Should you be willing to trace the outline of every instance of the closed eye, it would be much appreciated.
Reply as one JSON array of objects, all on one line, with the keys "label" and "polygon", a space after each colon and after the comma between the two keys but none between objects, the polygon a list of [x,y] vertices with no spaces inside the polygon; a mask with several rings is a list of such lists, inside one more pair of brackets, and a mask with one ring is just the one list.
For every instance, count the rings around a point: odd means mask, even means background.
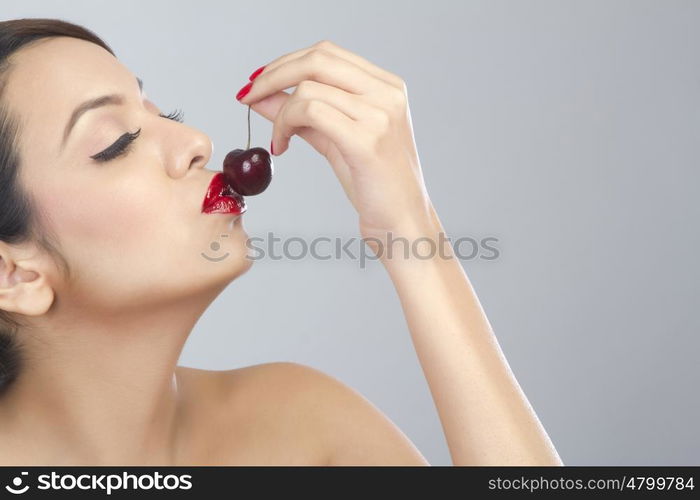
[{"label": "closed eye", "polygon": [[[91,157],[93,159],[99,162],[106,162],[124,154],[127,153],[132,142],[139,136],[141,129],[138,129],[138,131],[134,133],[127,133],[121,136],[115,143],[105,150]],[[182,123],[184,120],[184,112],[177,108],[176,110],[166,115],[161,113],[160,117],[168,119]]]},{"label": "closed eye", "polygon": [[89,157],[99,162],[106,162],[126,153],[129,149],[129,147],[134,140],[140,135],[141,130],[140,128],[134,133],[126,133],[120,137],[117,141],[105,150],[97,154]]}]

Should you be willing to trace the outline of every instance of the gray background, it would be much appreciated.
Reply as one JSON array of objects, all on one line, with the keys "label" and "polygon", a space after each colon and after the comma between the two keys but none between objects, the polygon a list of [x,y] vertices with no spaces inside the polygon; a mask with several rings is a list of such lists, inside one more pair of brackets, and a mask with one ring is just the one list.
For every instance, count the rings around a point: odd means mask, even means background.
[{"label": "gray background", "polygon": [[[1,17],[57,17],[85,25],[106,39],[123,62],[144,80],[147,93],[166,112],[183,107],[187,123],[208,133],[217,147],[209,168],[217,170],[227,150],[246,145],[246,109],[233,98],[253,70],[283,54],[328,38],[402,77],[407,83],[416,139],[429,192],[450,236],[498,237],[499,259],[462,261],[513,370],[567,465],[700,464],[698,337],[698,170],[700,153],[700,1],[381,2],[263,1],[250,2],[178,1],[3,1]],[[216,370],[278,360],[292,360],[319,368],[357,389],[389,416],[435,466],[451,464],[438,417],[411,342],[395,291],[382,267],[373,261],[363,270],[354,260],[307,261],[258,261],[248,273],[230,285],[202,317],[183,351],[181,364]],[[296,136],[289,151],[275,160],[276,176],[268,192],[251,200],[245,226],[250,235],[356,237],[356,217],[326,161]],[[272,124],[252,112],[253,144],[268,148]]]}]

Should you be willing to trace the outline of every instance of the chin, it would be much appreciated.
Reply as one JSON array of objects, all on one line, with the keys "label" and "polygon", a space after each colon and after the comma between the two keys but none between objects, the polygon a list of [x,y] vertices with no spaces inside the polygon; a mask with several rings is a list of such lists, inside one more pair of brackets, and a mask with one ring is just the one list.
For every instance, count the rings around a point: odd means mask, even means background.
[{"label": "chin", "polygon": [[207,272],[208,278],[205,278],[202,274],[198,278],[204,288],[211,290],[216,290],[217,294],[224,290],[228,285],[247,272],[251,267],[254,262],[250,259],[246,258],[245,254],[241,255],[237,254],[234,256],[230,256],[226,259],[219,262],[214,262],[208,263],[209,271]]},{"label": "chin", "polygon": [[[228,264],[224,264],[224,267],[230,271],[229,275],[233,275],[233,278],[237,277],[247,272],[254,264],[254,259],[250,258],[247,248],[243,242],[240,251],[228,257]],[[222,263],[227,261],[225,259]]]},{"label": "chin", "polygon": [[254,264],[254,260],[246,255],[242,257],[240,263],[239,261],[240,267],[240,271],[239,275],[243,274],[249,270],[253,265]]}]

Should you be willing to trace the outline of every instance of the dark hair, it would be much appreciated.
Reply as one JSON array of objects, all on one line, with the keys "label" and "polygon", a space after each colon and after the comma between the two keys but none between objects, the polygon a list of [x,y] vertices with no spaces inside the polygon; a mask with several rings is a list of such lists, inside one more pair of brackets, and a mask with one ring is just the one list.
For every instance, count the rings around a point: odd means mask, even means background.
[{"label": "dark hair", "polygon": [[[4,90],[13,66],[11,57],[22,48],[41,40],[53,37],[71,37],[95,43],[115,55],[111,48],[93,32],[83,27],[63,20],[42,18],[23,18],[0,22],[0,241],[12,244],[34,241],[56,258],[67,277],[71,274],[68,264],[58,250],[55,235],[50,232],[43,216],[37,209],[31,195],[23,190],[18,181],[21,164],[18,147],[21,122],[12,114],[8,104],[3,99]],[[0,310],[0,395],[16,379],[20,371],[23,359],[19,340],[16,335],[25,324],[13,314]]]}]

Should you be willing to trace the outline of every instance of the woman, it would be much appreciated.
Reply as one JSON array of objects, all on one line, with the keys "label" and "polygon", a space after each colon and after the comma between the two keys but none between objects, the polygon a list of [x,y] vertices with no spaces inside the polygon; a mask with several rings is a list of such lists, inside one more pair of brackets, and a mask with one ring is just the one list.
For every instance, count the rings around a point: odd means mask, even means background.
[{"label": "woman", "polygon": [[[205,169],[213,149],[209,137],[161,111],[143,95],[140,82],[93,32],[68,22],[46,19],[26,19],[0,22],[0,295],[1,329],[0,464],[6,465],[429,464],[411,442],[382,412],[350,387],[317,369],[291,362],[275,362],[221,371],[177,367],[178,357],[193,326],[210,303],[230,282],[251,268],[241,216],[201,212],[202,199],[216,173]],[[273,60],[254,73],[236,98],[275,124],[271,148],[276,156],[286,152],[291,135],[298,134],[328,160],[358,214],[360,232],[385,267],[399,295],[415,348],[436,404],[454,465],[561,465],[560,458],[510,370],[470,283],[450,249],[424,258],[444,231],[425,189],[413,135],[404,82],[399,77],[330,42],[323,41]],[[232,234],[226,266],[198,257],[204,244],[228,227]],[[415,252],[391,251],[390,238],[415,242]]]}]

